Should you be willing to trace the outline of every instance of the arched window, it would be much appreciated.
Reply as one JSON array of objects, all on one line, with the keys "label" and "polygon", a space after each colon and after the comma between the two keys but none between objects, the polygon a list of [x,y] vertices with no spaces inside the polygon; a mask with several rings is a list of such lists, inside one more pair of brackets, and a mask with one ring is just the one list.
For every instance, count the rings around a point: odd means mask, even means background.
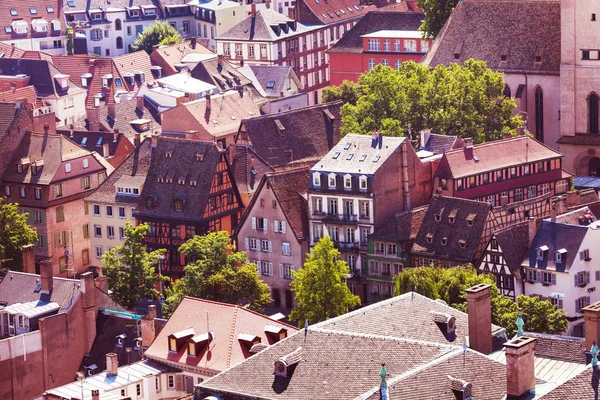
[{"label": "arched window", "polygon": [[115,22],[115,30],[119,31],[122,30],[122,23],[120,19],[116,19]]},{"label": "arched window", "polygon": [[591,93],[588,98],[588,114],[589,134],[599,134],[599,96],[595,93]]},{"label": "arched window", "polygon": [[119,49],[123,49],[123,41],[122,37],[117,37],[116,40],[116,48]]},{"label": "arched window", "polygon": [[543,92],[541,87],[537,86],[535,90],[535,136],[538,141],[543,142],[544,138],[543,103]]},{"label": "arched window", "polygon": [[511,90],[507,83],[506,85],[505,83],[504,92],[503,90],[503,95],[508,98],[512,97],[511,96]]}]

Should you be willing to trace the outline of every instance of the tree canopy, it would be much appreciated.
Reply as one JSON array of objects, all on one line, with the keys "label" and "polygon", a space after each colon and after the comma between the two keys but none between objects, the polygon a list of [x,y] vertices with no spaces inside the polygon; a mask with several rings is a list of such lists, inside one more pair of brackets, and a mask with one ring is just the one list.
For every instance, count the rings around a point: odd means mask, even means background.
[{"label": "tree canopy", "polygon": [[417,4],[424,14],[424,19],[419,29],[423,32],[425,37],[433,38],[437,36],[455,7],[458,3],[458,0],[418,0]]},{"label": "tree canopy", "polygon": [[136,301],[146,299],[156,299],[160,298],[160,293],[156,288],[157,283],[168,278],[161,277],[156,271],[160,256],[165,250],[158,250],[148,253],[145,246],[141,241],[149,229],[149,224],[141,224],[136,227],[127,222],[125,229],[125,238],[124,243],[110,250],[103,255],[104,266],[102,270],[103,274],[107,276],[109,288],[113,291],[113,298],[125,308],[132,309],[135,305]]},{"label": "tree canopy", "polygon": [[351,293],[346,283],[349,272],[349,268],[345,261],[339,259],[340,252],[335,248],[329,236],[324,236],[315,246],[312,253],[308,255],[303,267],[294,273],[294,279],[291,284],[292,291],[295,292],[295,297],[297,304],[289,315],[290,320],[301,321],[307,320],[311,324],[344,314],[354,307],[360,306],[361,302],[359,297]]},{"label": "tree canopy", "polygon": [[183,41],[183,39],[177,30],[166,21],[157,21],[145,27],[143,30],[138,36],[133,47],[134,50],[143,50],[150,54],[154,45],[167,45],[172,42],[179,43]]},{"label": "tree canopy", "polygon": [[499,294],[492,275],[478,275],[476,270],[471,266],[463,266],[446,269],[430,266],[426,267],[407,268],[397,275],[395,279],[395,294],[398,295],[412,291],[433,299],[441,299],[451,306],[467,313],[467,302],[466,289],[480,283],[492,285],[491,294],[492,322],[497,325],[506,328],[509,337],[516,333],[515,321],[520,313],[525,323],[524,330],[533,332],[553,334],[563,333],[568,329],[568,323],[564,311],[558,308],[548,301],[539,298],[520,295],[515,302]]},{"label": "tree canopy", "polygon": [[263,307],[271,301],[269,288],[259,277],[256,264],[251,263],[244,252],[236,252],[227,231],[209,233],[203,236],[195,236],[184,243],[179,249],[190,261],[184,269],[185,275],[166,290],[167,295],[163,310],[167,315],[173,312],[184,296],[191,296],[204,299],[246,306],[253,310],[261,312]]},{"label": "tree canopy", "polygon": [[469,59],[462,65],[453,62],[450,66],[439,65],[432,69],[412,61],[403,63],[398,69],[379,65],[362,75],[357,83],[345,82],[339,87],[325,88],[323,97],[326,101],[341,100],[346,102],[342,108],[342,133],[370,134],[374,129],[387,136],[409,136],[414,144],[418,143],[420,132],[425,129],[430,129],[433,133],[473,138],[474,144],[502,138],[505,132],[515,133],[522,124],[522,118],[511,114],[516,105],[513,99],[503,96],[504,84],[503,74],[489,69],[485,62]]},{"label": "tree canopy", "polygon": [[5,203],[5,199],[0,196],[0,261],[0,266],[4,266],[13,270],[22,271],[23,267],[22,258],[22,247],[34,243],[38,240],[37,231],[27,224],[28,213],[20,213],[18,203]]}]

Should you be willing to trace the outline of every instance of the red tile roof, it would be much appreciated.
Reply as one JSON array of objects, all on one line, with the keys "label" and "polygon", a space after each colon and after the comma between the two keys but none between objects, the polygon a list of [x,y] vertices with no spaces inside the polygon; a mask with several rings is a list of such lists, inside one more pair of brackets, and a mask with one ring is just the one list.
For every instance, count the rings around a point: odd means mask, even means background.
[{"label": "red tile roof", "polygon": [[375,10],[376,6],[366,6],[358,5],[358,2],[354,0],[297,0],[303,4],[299,6],[304,10],[309,9],[314,16],[313,18],[307,19],[304,18],[301,10],[300,18],[297,20],[302,23],[307,23],[314,22],[314,18],[315,17],[322,24],[336,24],[342,21],[355,19],[365,14],[371,10]]},{"label": "red tile roof", "polygon": [[[240,306],[189,297],[185,297],[168,321],[166,325],[149,348],[145,354],[148,358],[158,361],[167,361],[215,372],[220,372],[240,363],[252,354],[246,348],[237,337],[241,334],[247,334],[260,337],[263,344],[273,344],[265,332],[265,326],[269,325],[287,330],[288,335],[295,333],[299,329],[284,323],[275,321],[266,316]],[[214,333],[214,339],[210,344],[210,353],[202,352],[198,358],[187,357],[186,345],[177,354],[169,353],[168,336],[171,334],[192,328],[195,336],[210,332]]]},{"label": "red tile roof", "polygon": [[153,65],[160,65],[163,69],[163,76],[167,76],[178,72],[175,68],[175,64],[181,63],[181,61],[187,54],[213,54],[215,53],[198,43],[196,45],[192,50],[190,41],[186,41],[186,42],[178,44],[162,46],[154,50],[150,56],[153,62]]},{"label": "red tile roof", "polygon": [[27,99],[28,102],[34,104],[37,98],[35,87],[30,85],[20,88],[3,92],[0,92],[0,102],[14,102],[18,100]]},{"label": "red tile roof", "polygon": [[447,151],[444,156],[447,160],[451,170],[453,178],[459,178],[479,174],[485,172],[523,164],[529,162],[533,162],[555,158],[564,156],[562,154],[552,149],[528,136],[520,136],[512,138],[489,142],[473,146],[473,157],[467,157],[464,148]]},{"label": "red tile roof", "polygon": [[28,59],[46,60],[47,61],[52,62],[52,56],[49,54],[39,51],[35,51],[29,50],[24,52],[21,58]]},{"label": "red tile roof", "polygon": [[3,54],[2,57],[7,58],[21,58],[24,54],[26,51],[18,48],[15,46],[6,43],[0,42],[0,54]]},{"label": "red tile roof", "polygon": [[[0,41],[6,41],[30,38],[57,37],[66,34],[66,26],[63,13],[62,0],[30,0],[26,1],[16,0],[2,0],[0,14]],[[27,22],[28,28],[26,34],[16,34],[13,29],[11,32],[6,32],[5,27],[11,27],[13,21],[21,20]],[[34,19],[44,19],[48,24],[46,32],[38,32],[33,29],[31,23]],[[52,22],[54,20],[60,21],[60,30],[54,32]],[[35,15],[30,11],[35,8]],[[16,16],[10,11],[15,10]]]},{"label": "red tile roof", "polygon": [[[155,78],[150,67],[152,66],[149,54],[144,51],[137,51],[125,54],[113,58],[114,64],[122,77],[125,73],[133,73],[137,71],[141,71],[144,72],[145,82],[153,81]],[[134,80],[134,85],[130,85],[128,81],[124,80],[123,82],[127,89],[131,91],[139,89],[140,83],[138,80]]]}]

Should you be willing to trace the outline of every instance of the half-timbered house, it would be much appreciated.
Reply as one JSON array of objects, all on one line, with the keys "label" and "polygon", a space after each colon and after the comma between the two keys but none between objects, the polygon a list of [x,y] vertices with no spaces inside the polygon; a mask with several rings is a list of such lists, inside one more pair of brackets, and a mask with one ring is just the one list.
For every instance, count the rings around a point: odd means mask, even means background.
[{"label": "half-timbered house", "polygon": [[231,234],[237,227],[243,207],[225,152],[214,143],[157,137],[148,174],[137,204],[135,215],[138,223],[149,223],[150,229],[144,241],[149,250],[166,249],[167,254],[161,266],[163,273],[178,275],[182,273],[185,262],[183,255],[178,252],[178,247],[191,237],[217,231],[226,231]]}]

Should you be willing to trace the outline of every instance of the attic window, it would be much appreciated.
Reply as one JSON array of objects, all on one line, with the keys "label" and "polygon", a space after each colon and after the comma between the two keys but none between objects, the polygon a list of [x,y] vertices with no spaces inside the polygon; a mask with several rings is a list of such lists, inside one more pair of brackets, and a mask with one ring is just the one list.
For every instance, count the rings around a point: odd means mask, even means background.
[{"label": "attic window", "polygon": [[70,163],[66,163],[65,166],[65,171],[66,173],[70,173],[71,171],[71,165]]},{"label": "attic window", "polygon": [[48,13],[52,13],[54,12],[54,8],[51,6],[47,6],[46,9]]},{"label": "attic window", "polygon": [[462,240],[459,240],[459,244],[461,248],[465,248],[466,244],[466,241],[464,239],[460,239]]},{"label": "attic window", "polygon": [[544,260],[545,254],[549,249],[546,245],[545,245],[536,249],[537,260]]},{"label": "attic window", "polygon": [[286,377],[290,377],[293,371],[292,367],[293,367],[301,360],[302,356],[302,347],[298,347],[296,350],[288,354],[275,361],[275,368],[274,375],[279,376]]},{"label": "attic window", "polygon": [[176,199],[174,202],[174,208],[176,212],[182,212],[183,210],[183,200],[181,199]]},{"label": "attic window", "polygon": [[168,158],[172,158],[172,151],[166,151],[165,153],[165,157]]},{"label": "attic window", "polygon": [[426,236],[426,242],[430,244],[432,243],[433,239],[433,235],[430,233],[429,232]]},{"label": "attic window", "polygon": [[18,11],[15,9],[10,9],[10,15],[12,16],[16,16],[18,15]]},{"label": "attic window", "polygon": [[366,160],[367,156],[366,154],[363,154],[360,159],[360,160],[358,161],[363,162]]},{"label": "attic window", "polygon": [[555,253],[555,262],[557,263],[561,263],[565,261],[566,260],[566,256],[567,250],[563,248],[558,250]]},{"label": "attic window", "polygon": [[204,159],[204,155],[199,153],[197,153],[196,156],[196,161],[198,161],[202,162]]},{"label": "attic window", "polygon": [[197,181],[193,180],[190,180],[190,186],[195,186],[197,185]]},{"label": "attic window", "polygon": [[12,33],[12,27],[8,26],[6,26],[5,28],[4,26],[5,33]]},{"label": "attic window", "polygon": [[438,222],[441,221],[441,214],[436,214],[434,218],[436,219],[434,220]]},{"label": "attic window", "polygon": [[472,213],[467,216],[467,222],[468,226],[473,226],[474,221],[477,215]]},{"label": "attic window", "polygon": [[335,152],[333,156],[333,160],[334,159],[340,158],[339,157],[341,153],[339,152]]},{"label": "attic window", "polygon": [[347,155],[346,160],[351,160],[353,157],[353,153],[351,153]]},{"label": "attic window", "polygon": [[194,337],[194,330],[195,329],[191,328],[183,331],[176,332],[168,336],[168,340],[169,352],[177,353],[182,347],[187,340]]},{"label": "attic window", "polygon": [[34,15],[37,14],[37,9],[34,7],[32,7],[28,10],[30,10],[30,13]]},{"label": "attic window", "polygon": [[441,244],[445,246],[446,244],[447,246],[447,237],[443,237],[441,240]]},{"label": "attic window", "polygon": [[505,61],[507,60],[507,56],[504,54],[502,54],[501,57],[501,61]]},{"label": "attic window", "polygon": [[67,3],[69,7],[75,7],[75,1],[73,0],[68,0]]},{"label": "attic window", "polygon": [[344,146],[344,150],[348,150],[351,146],[351,143],[346,143]]},{"label": "attic window", "polygon": [[146,199],[146,207],[150,209],[152,209],[155,207],[156,203],[156,195],[148,195]]},{"label": "attic window", "polygon": [[275,84],[275,81],[268,81],[266,87],[267,89],[271,89],[274,88]]},{"label": "attic window", "polygon": [[535,60],[536,63],[541,63],[542,59],[541,55],[536,55]]},{"label": "attic window", "polygon": [[375,156],[374,160],[372,161],[375,163],[377,163],[380,159],[382,157],[378,156]]}]

